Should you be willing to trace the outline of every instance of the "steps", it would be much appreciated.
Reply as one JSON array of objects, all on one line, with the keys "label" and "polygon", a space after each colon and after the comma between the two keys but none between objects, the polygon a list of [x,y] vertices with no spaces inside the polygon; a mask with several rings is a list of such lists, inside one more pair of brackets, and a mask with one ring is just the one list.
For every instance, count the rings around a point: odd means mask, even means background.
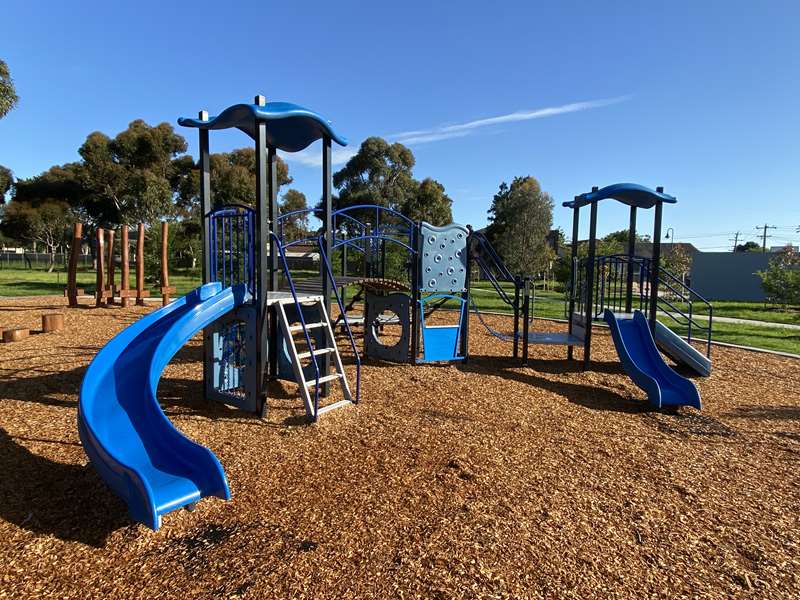
[{"label": "steps", "polygon": [[[302,314],[302,309],[290,299],[278,303],[277,310],[296,381],[308,415],[315,422],[322,414],[352,403],[353,399],[337,346],[329,317],[322,300],[315,300],[313,304],[307,304],[308,308],[314,307],[320,316],[321,321],[304,324],[290,324],[285,307],[288,304],[297,306],[298,314]],[[323,385],[339,381],[344,399],[325,406],[319,405]],[[313,348],[313,339],[309,334],[309,330],[324,328],[325,347]],[[304,371],[309,359],[316,367],[316,376],[307,378]],[[296,346],[299,339],[308,349],[300,352]],[[334,373],[326,372],[329,365],[333,365]],[[303,335],[295,337],[296,333]]]}]

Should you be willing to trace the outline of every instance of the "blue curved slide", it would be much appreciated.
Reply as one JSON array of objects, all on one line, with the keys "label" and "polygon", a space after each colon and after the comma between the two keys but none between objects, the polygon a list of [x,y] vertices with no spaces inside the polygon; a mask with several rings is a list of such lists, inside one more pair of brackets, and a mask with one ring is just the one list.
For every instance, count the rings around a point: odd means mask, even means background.
[{"label": "blue curved slide", "polygon": [[161,373],[177,351],[197,332],[249,299],[245,285],[223,289],[219,282],[202,286],[168,305],[145,316],[122,331],[99,351],[87,369],[81,386],[78,411],[78,430],[84,449],[99,474],[127,504],[132,517],[153,529],[158,529],[164,514],[208,496],[230,499],[230,493],[224,472],[216,456],[208,449],[187,438],[174,427],[161,410],[156,394]]},{"label": "blue curved slide", "polygon": [[619,356],[625,370],[634,382],[647,393],[650,404],[659,409],[665,406],[691,406],[701,409],[700,393],[692,382],[678,374],[666,364],[656,346],[647,320],[641,311],[635,311],[632,319],[618,319],[612,311],[605,309],[604,319],[608,325]]}]

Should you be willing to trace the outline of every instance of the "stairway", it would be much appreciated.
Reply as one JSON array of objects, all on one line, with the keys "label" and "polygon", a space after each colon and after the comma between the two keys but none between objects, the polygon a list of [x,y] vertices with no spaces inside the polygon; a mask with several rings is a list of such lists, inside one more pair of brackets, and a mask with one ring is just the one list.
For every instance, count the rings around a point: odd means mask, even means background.
[{"label": "stairway", "polygon": [[[332,326],[323,301],[319,299],[305,305],[321,317],[317,322],[306,323],[302,315],[302,310],[298,310],[300,323],[291,324],[286,311],[286,304],[295,306],[294,299],[288,298],[277,303],[277,311],[296,381],[308,415],[315,422],[322,414],[354,402],[344,370],[340,354],[336,345]],[[340,383],[344,399],[322,407],[318,406],[323,385],[337,381]],[[315,347],[309,332],[317,329],[324,329],[325,347]],[[313,366],[314,376],[306,377],[307,366]],[[334,373],[328,373],[326,367],[332,364],[334,368]],[[298,343],[306,350],[298,351]]]}]

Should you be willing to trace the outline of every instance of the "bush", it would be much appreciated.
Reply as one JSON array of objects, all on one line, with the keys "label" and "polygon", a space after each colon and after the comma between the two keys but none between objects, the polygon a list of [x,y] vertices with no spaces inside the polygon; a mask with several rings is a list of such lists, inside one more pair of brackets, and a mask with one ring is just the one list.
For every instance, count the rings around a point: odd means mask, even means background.
[{"label": "bush", "polygon": [[784,307],[792,305],[800,305],[800,256],[790,248],[777,253],[769,262],[768,267],[765,271],[758,271],[757,275],[762,279],[762,286],[769,300]]}]

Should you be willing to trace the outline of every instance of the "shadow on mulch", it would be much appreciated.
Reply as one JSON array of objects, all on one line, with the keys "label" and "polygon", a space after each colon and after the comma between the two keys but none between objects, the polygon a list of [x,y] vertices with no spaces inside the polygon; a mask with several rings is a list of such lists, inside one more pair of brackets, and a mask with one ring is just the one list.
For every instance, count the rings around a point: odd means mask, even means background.
[{"label": "shadow on mulch", "polygon": [[467,363],[459,366],[461,370],[475,374],[496,376],[543,389],[566,398],[570,402],[594,410],[617,412],[635,414],[650,412],[651,408],[644,402],[629,399],[613,391],[596,386],[549,380],[532,374],[533,362],[548,363],[558,363],[551,366],[553,373],[563,373],[572,372],[575,367],[567,361],[531,361],[523,372],[518,359],[506,357],[472,355]]},{"label": "shadow on mulch", "polygon": [[800,421],[800,407],[787,405],[769,406],[746,405],[738,407],[733,411],[727,413],[723,416],[738,418],[744,418],[756,420],[793,420]]},{"label": "shadow on mulch", "polygon": [[102,547],[107,537],[114,531],[131,524],[126,507],[105,485],[92,467],[59,463],[33,453],[18,443],[4,430],[0,427],[0,469],[4,475],[0,479],[0,518],[36,534],[49,534],[66,541],[75,541],[96,547]]}]

